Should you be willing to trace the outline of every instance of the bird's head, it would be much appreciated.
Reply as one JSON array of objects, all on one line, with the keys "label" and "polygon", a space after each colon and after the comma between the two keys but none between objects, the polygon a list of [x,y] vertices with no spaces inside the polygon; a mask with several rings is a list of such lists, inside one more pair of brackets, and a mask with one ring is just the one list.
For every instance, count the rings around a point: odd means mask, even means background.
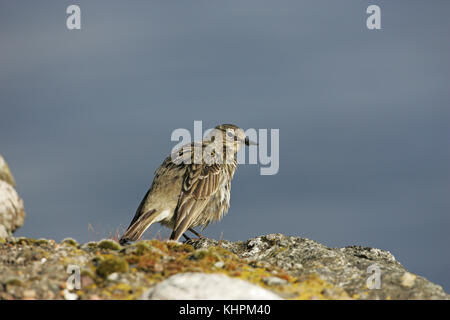
[{"label": "bird's head", "polygon": [[232,124],[223,124],[216,126],[208,136],[211,140],[217,142],[219,136],[223,144],[233,152],[235,153],[244,145],[257,145],[257,143],[249,140],[245,134],[244,130]]}]

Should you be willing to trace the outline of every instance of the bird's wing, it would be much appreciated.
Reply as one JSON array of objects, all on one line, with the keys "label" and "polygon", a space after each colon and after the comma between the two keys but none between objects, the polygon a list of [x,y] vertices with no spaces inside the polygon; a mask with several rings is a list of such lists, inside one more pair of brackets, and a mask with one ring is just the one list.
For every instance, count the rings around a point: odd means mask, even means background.
[{"label": "bird's wing", "polygon": [[179,164],[176,164],[169,155],[163,162],[159,168],[155,171],[154,175],[154,179],[152,184],[143,198],[140,203],[136,211],[135,215],[130,224],[128,228],[129,228],[143,215],[147,213],[147,211],[144,211],[145,205],[152,190],[153,185],[161,181],[161,179],[167,179],[167,173],[171,170],[183,170],[183,166],[182,159],[181,160],[177,157],[173,158],[178,161]]},{"label": "bird's wing", "polygon": [[178,240],[181,236],[192,224],[202,212],[213,194],[218,190],[220,182],[221,172],[221,166],[217,164],[210,165],[200,164],[193,164],[189,166],[188,165],[184,178],[181,192],[177,206],[175,210],[176,220],[171,239]]}]

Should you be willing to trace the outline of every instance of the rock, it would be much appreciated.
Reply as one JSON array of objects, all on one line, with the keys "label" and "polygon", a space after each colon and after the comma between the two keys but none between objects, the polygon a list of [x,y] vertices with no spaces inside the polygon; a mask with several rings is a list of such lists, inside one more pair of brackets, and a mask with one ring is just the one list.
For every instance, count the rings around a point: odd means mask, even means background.
[{"label": "rock", "polygon": [[119,278],[119,273],[115,272],[112,273],[107,276],[107,279],[110,281],[117,281]]},{"label": "rock", "polygon": [[23,225],[25,217],[24,205],[22,199],[18,195],[13,186],[4,181],[0,181],[0,238],[5,238],[12,235],[14,231]]},{"label": "rock", "polygon": [[[450,299],[449,295],[445,293],[441,286],[432,283],[422,277],[409,273],[394,257],[390,252],[368,247],[350,246],[343,248],[329,248],[315,241],[302,238],[285,236],[281,234],[271,234],[264,236],[256,237],[243,242],[216,241],[209,239],[201,239],[189,242],[197,249],[215,246],[220,246],[227,249],[250,262],[252,261],[277,266],[292,275],[301,279],[315,274],[322,279],[344,290],[352,297],[360,299]],[[376,276],[373,272],[369,272],[371,267],[379,269],[380,281],[380,289],[369,289],[368,285],[369,277]]]},{"label": "rock", "polygon": [[12,175],[8,165],[1,154],[0,155],[0,180],[4,181],[11,185],[11,186],[15,187],[15,181]]},{"label": "rock", "polygon": [[13,232],[23,225],[26,216],[22,199],[20,198],[15,189],[15,181],[6,162],[0,153],[0,238],[11,237]]},{"label": "rock", "polygon": [[279,296],[265,289],[245,281],[220,274],[188,273],[182,273],[171,277],[158,284],[144,293],[141,299],[148,300],[193,300],[197,299],[204,300],[281,300]]},{"label": "rock", "polygon": [[35,290],[29,289],[31,290],[24,290],[23,293],[23,298],[26,299],[34,299],[36,295],[36,294]]},{"label": "rock", "polygon": [[401,283],[402,285],[409,288],[414,286],[415,281],[417,277],[417,276],[408,272],[406,272],[402,275],[401,280],[402,281]]},{"label": "rock", "polygon": [[[145,240],[117,248],[95,242],[80,245],[73,239],[66,239],[60,243],[45,239],[33,239],[24,237],[0,239],[0,300],[17,299],[138,299],[142,298],[169,299],[175,294],[178,299],[184,296],[213,299],[245,298],[254,299],[246,295],[255,288],[283,299],[450,299],[441,287],[418,275],[408,272],[389,252],[378,249],[353,246],[342,248],[329,248],[312,240],[275,234],[237,242],[203,239],[182,243],[171,241]],[[80,275],[80,288],[69,290],[68,283]],[[241,289],[230,289],[236,286]]]},{"label": "rock", "polygon": [[277,285],[284,285],[288,282],[286,280],[276,277],[267,277],[262,279],[262,281],[266,284],[270,286]]}]

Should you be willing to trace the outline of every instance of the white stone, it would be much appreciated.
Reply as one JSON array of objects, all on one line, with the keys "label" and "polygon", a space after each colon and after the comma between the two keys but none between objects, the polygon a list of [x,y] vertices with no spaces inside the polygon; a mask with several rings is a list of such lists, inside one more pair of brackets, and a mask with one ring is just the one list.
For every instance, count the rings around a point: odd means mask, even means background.
[{"label": "white stone", "polygon": [[117,281],[119,278],[119,274],[117,272],[113,272],[115,273],[110,273],[112,274],[108,275],[107,279],[111,281]]},{"label": "white stone", "polygon": [[5,237],[5,230],[8,236],[18,228],[23,225],[25,217],[24,205],[22,200],[17,193],[13,186],[4,181],[0,180],[0,225],[4,226],[0,232],[2,233],[1,237]]},{"label": "white stone", "polygon": [[406,287],[412,287],[414,284],[416,279],[416,275],[412,274],[408,272],[406,272],[401,276],[402,285]]},{"label": "white stone", "polygon": [[278,277],[267,277],[262,279],[262,281],[266,284],[270,286],[275,285],[282,285],[287,284],[287,281]]},{"label": "white stone", "polygon": [[232,278],[222,274],[187,273],[183,273],[172,276],[148,290],[142,295],[141,299],[148,300],[240,300],[279,300],[282,298],[270,291],[240,279]]}]

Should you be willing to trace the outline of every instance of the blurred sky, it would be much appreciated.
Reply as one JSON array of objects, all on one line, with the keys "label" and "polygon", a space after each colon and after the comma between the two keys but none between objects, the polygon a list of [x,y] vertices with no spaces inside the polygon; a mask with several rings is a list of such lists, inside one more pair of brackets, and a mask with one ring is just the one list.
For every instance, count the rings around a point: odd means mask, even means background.
[{"label": "blurred sky", "polygon": [[[205,129],[221,123],[233,123],[244,128],[278,128],[280,132],[280,170],[276,176],[260,176],[258,165],[240,165],[233,180],[230,212],[222,222],[210,226],[204,231],[207,237],[241,240],[268,233],[280,233],[309,238],[333,247],[351,245],[371,246],[390,251],[409,271],[420,274],[450,290],[449,216],[450,202],[450,36],[450,1],[348,1],[248,0],[210,1],[36,1],[0,1],[0,151],[10,164],[28,215],[25,224],[16,234],[21,236],[54,238],[58,241],[69,236],[81,242],[106,237],[127,226],[153,178],[153,173],[176,143],[169,140],[175,128],[193,129],[193,120],[202,120]],[[382,30],[370,31],[366,28],[366,9],[369,4],[379,4],[382,11]],[[66,27],[66,7],[72,4],[81,5],[82,31],[69,31]],[[146,238],[169,235],[167,230],[155,225],[146,233]]]}]

